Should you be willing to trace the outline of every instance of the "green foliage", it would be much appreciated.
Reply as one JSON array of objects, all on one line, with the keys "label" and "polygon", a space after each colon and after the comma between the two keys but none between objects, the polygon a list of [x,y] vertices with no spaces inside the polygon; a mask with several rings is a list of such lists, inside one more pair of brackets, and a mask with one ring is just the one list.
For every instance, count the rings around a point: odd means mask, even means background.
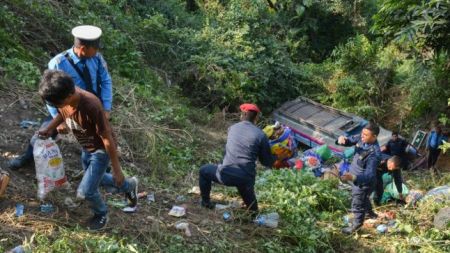
[{"label": "green foliage", "polygon": [[323,250],[332,248],[330,242],[330,232],[317,224],[320,222],[335,223],[345,211],[348,204],[348,194],[337,189],[337,185],[338,181],[330,180],[319,180],[315,176],[308,172],[299,172],[291,170],[270,170],[264,172],[256,182],[256,186],[258,194],[258,199],[268,205],[267,209],[276,211],[280,213],[282,222],[282,228],[279,235],[282,239],[295,244],[292,250],[302,252],[315,252],[320,249]]},{"label": "green foliage", "polygon": [[21,60],[17,58],[9,59],[11,58],[5,58],[1,60],[6,66],[5,70],[6,72],[5,77],[9,79],[14,79],[19,82],[31,88],[36,88],[41,74],[39,69],[33,63]]},{"label": "green foliage", "polygon": [[385,0],[378,3],[381,7],[379,11],[374,17],[375,23],[372,31],[380,33],[387,37],[396,39],[401,42],[408,42],[414,47],[420,49],[425,49],[430,48],[437,51],[443,50],[448,52],[450,48],[448,41],[450,41],[450,2],[447,0],[434,0],[430,1],[412,0],[405,1]]},{"label": "green foliage", "polygon": [[[449,125],[450,121],[450,120],[447,116],[447,115],[442,114],[440,118],[439,119],[440,122],[445,126]],[[444,145],[443,143],[439,148],[443,150],[443,153],[446,153],[450,148],[450,142],[448,142],[444,141]],[[448,100],[448,104],[450,107],[450,97]]]},{"label": "green foliage", "polygon": [[[140,1],[111,0],[91,1],[49,1],[7,0],[0,5],[0,58],[2,81],[12,79],[34,88],[51,55],[61,52],[73,44],[69,29],[78,24],[94,24],[103,28],[102,49],[115,85],[113,123],[119,134],[121,147],[131,154],[131,160],[145,161],[152,168],[136,172],[154,187],[160,186],[166,189],[183,183],[187,173],[196,173],[200,164],[222,158],[221,149],[213,150],[208,136],[202,128],[211,118],[206,112],[191,105],[200,105],[210,109],[229,107],[232,112],[240,102],[256,102],[268,113],[283,102],[301,95],[319,99],[327,104],[371,118],[381,119],[396,106],[402,106],[402,113],[409,114],[411,120],[442,113],[450,96],[448,62],[448,1],[405,1],[383,0],[374,19],[373,34],[366,33],[372,22],[371,17],[377,10],[376,1],[351,0],[321,1],[272,0],[273,7],[263,0],[226,0],[198,1],[199,11],[185,12],[185,1],[175,0]],[[264,172],[257,186],[260,203],[281,214],[282,220],[273,237],[235,245],[233,239],[212,235],[213,243],[207,246],[164,231],[147,247],[147,251],[185,252],[242,251],[241,244],[256,251],[317,252],[336,250],[338,236],[325,223],[337,226],[348,205],[348,195],[336,189],[336,181],[319,181],[311,175],[285,170]],[[129,252],[138,248],[129,239],[62,229],[49,238],[41,234],[35,236],[36,252],[61,251]],[[431,229],[419,234],[428,242],[447,240],[448,233],[441,234]],[[417,220],[405,220],[399,229],[410,238],[418,227]],[[402,243],[394,248],[400,252],[417,249]],[[401,102],[391,97],[394,92],[400,93]],[[232,224],[224,229],[236,229]],[[399,40],[387,42],[395,36]],[[427,187],[437,183],[426,182]]]},{"label": "green foliage", "polygon": [[129,239],[125,238],[110,237],[105,235],[100,234],[96,235],[88,232],[76,229],[74,230],[60,229],[58,238],[52,238],[47,235],[38,233],[33,236],[29,243],[24,243],[32,249],[32,252],[103,252],[105,253],[114,252],[118,253],[123,252],[143,252],[136,244],[128,243]]},{"label": "green foliage", "polygon": [[[424,252],[448,252],[450,248],[447,242],[450,238],[450,230],[448,229],[440,230],[430,227],[430,225],[419,225],[422,224],[429,224],[440,209],[448,206],[449,202],[447,201],[440,202],[430,199],[425,201],[421,201],[418,208],[414,210],[406,210],[397,218],[397,222],[395,227],[390,234],[390,237],[396,237],[392,244],[384,246],[386,250],[401,252],[411,251]],[[402,238],[399,237],[401,234]]]},{"label": "green foliage", "polygon": [[328,97],[322,96],[322,101],[326,102],[330,101],[333,106],[347,110],[368,118],[380,120],[385,110],[383,106],[388,100],[388,93],[390,88],[394,85],[395,71],[399,64],[403,56],[394,45],[383,47],[380,41],[370,41],[365,35],[358,35],[347,42],[346,44],[338,46],[333,52],[333,59],[322,64],[328,73],[320,75],[324,77],[321,82],[330,93]]}]

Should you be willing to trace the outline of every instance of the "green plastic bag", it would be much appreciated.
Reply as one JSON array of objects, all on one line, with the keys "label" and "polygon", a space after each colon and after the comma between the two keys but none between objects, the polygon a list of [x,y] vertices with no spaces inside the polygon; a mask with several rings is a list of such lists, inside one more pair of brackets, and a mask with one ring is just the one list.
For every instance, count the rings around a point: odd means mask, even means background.
[{"label": "green plastic bag", "polygon": [[386,188],[387,185],[393,182],[393,178],[389,173],[385,173],[382,175],[383,187],[384,188]]},{"label": "green plastic bag", "polygon": [[322,145],[316,149],[315,153],[319,155],[323,161],[325,161],[332,157],[332,153],[330,149],[329,149],[327,145]]},{"label": "green plastic bag", "polygon": [[344,150],[343,155],[344,153],[344,158],[348,160],[349,160],[353,157],[355,152],[355,148],[353,147],[349,148],[348,148]]},{"label": "green plastic bag", "polygon": [[[396,187],[394,182],[390,182],[384,189],[384,192],[382,196],[381,203],[385,204],[385,203],[391,199],[399,199],[399,194]],[[403,196],[407,196],[409,194],[409,190],[407,186],[404,184],[402,184],[402,194]]]}]

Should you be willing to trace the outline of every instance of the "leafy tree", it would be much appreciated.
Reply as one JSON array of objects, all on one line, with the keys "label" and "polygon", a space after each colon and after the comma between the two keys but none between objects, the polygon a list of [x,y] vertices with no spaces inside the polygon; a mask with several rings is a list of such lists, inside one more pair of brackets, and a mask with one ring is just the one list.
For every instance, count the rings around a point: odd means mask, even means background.
[{"label": "leafy tree", "polygon": [[413,49],[411,56],[423,60],[417,64],[422,66],[417,67],[418,72],[414,76],[407,85],[411,93],[410,100],[410,105],[413,109],[413,113],[416,117],[421,116],[431,111],[436,114],[446,108],[446,103],[450,93],[450,59],[449,55],[450,43],[450,1],[446,0],[408,0],[402,1],[388,0],[380,1],[380,10],[374,17],[374,24],[372,31],[383,36],[388,40],[392,40],[402,45],[402,47],[409,49]]},{"label": "leafy tree", "polygon": [[382,34],[389,39],[393,39],[404,42],[408,42],[417,49],[426,51],[433,50],[437,52],[441,51],[448,52],[450,48],[450,16],[450,1],[446,0],[406,0],[402,1],[390,0],[384,0],[379,2],[381,7],[379,11],[374,17],[375,22],[372,29],[375,33]]}]

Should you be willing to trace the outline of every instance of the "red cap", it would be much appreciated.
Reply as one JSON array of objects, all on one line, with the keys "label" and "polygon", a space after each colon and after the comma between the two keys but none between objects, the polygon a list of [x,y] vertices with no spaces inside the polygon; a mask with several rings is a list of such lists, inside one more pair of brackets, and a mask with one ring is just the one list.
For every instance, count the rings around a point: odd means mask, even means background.
[{"label": "red cap", "polygon": [[260,112],[260,109],[254,104],[247,103],[240,105],[240,110],[244,112],[250,111],[254,111],[258,113]]}]

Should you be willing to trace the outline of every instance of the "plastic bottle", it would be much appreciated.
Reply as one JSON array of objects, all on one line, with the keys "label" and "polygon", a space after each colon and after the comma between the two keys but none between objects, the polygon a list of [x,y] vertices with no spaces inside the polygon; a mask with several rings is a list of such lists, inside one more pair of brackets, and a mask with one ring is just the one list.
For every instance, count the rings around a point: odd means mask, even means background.
[{"label": "plastic bottle", "polygon": [[53,205],[50,203],[46,203],[48,204],[42,204],[40,207],[40,211],[43,213],[50,213],[54,211]]},{"label": "plastic bottle", "polygon": [[352,215],[345,215],[343,218],[344,225],[347,226],[351,226],[354,222],[354,216]]},{"label": "plastic bottle", "polygon": [[229,221],[231,218],[231,214],[229,212],[225,212],[224,211],[223,216],[224,221]]},{"label": "plastic bottle", "polygon": [[17,204],[16,205],[16,216],[19,217],[23,215],[24,211],[24,205],[19,203]]},{"label": "plastic bottle", "polygon": [[388,228],[386,225],[382,224],[378,226],[377,225],[377,229],[378,233],[382,234],[387,232]]},{"label": "plastic bottle", "polygon": [[152,192],[148,194],[147,197],[147,201],[149,204],[153,202],[155,202],[155,196],[154,192]]},{"label": "plastic bottle", "polygon": [[6,253],[25,253],[25,251],[22,245],[18,245],[20,246],[17,246]]},{"label": "plastic bottle", "polygon": [[272,228],[276,228],[278,225],[279,217],[278,213],[275,212],[267,214],[261,215],[260,215],[256,218],[255,223],[261,226],[269,227]]}]

